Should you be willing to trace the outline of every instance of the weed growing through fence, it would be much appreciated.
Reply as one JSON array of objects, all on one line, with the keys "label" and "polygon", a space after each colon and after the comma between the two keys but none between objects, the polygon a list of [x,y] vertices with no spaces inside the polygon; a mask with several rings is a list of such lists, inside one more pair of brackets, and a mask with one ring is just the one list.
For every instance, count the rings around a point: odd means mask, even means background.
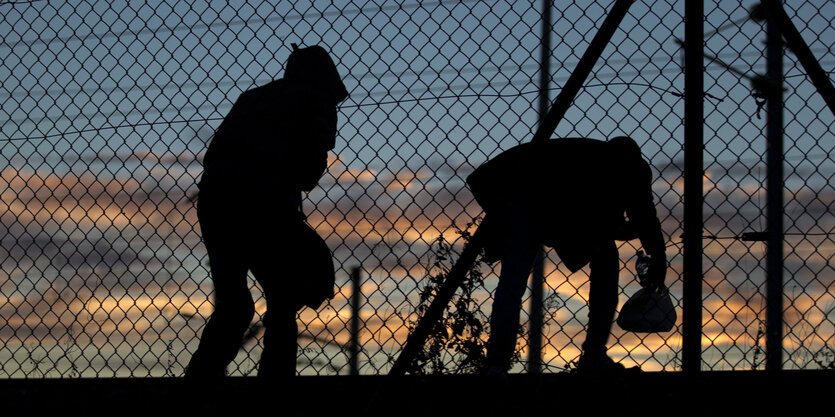
[{"label": "weed growing through fence", "polygon": [[26,376],[33,375],[36,377],[45,377],[47,376],[45,372],[41,371],[41,366],[45,361],[47,355],[37,355],[36,350],[40,347],[35,344],[24,344],[23,348],[26,352],[27,358],[25,362],[31,365],[32,368],[30,372],[27,372]]},{"label": "weed growing through fence", "polygon": [[81,350],[78,345],[73,325],[68,328],[67,334],[68,338],[61,340],[60,345],[62,348],[62,354],[58,359],[54,361],[54,366],[57,368],[59,362],[64,359],[68,362],[69,369],[65,373],[58,370],[61,376],[68,376],[73,378],[77,378],[81,376],[80,372],[76,363],[76,361],[80,355]]},{"label": "weed growing through fence", "polygon": [[[483,264],[483,253],[479,255],[439,321],[433,327],[422,351],[416,356],[409,371],[413,374],[470,374],[477,373],[483,368],[486,357],[486,336],[489,332],[489,319],[480,309],[481,304],[473,294],[484,286]],[[421,289],[417,312],[419,317],[423,316],[444,282],[458,255],[454,250],[453,244],[441,235],[432,243],[426,280],[428,284]],[[453,224],[456,232],[466,246],[470,240],[481,219],[476,218],[462,229]],[[407,321],[410,331],[413,331],[417,324],[417,319]]]},{"label": "weed growing through fence", "polygon": [[813,356],[812,360],[822,369],[826,369],[835,370],[835,348],[828,345],[818,350]]},{"label": "weed growing through fence", "polygon": [[[23,362],[31,365],[31,370],[25,374],[27,377],[31,375],[40,378],[45,378],[55,375],[63,377],[77,378],[81,376],[81,372],[76,362],[81,355],[81,350],[78,345],[74,330],[71,326],[67,332],[67,338],[63,338],[59,340],[56,348],[60,353],[50,357],[50,352],[45,349],[41,346],[36,344],[24,344],[23,347],[26,353],[26,360]],[[62,364],[65,360],[67,365],[67,370],[62,369]],[[44,353],[37,353],[41,349]]]}]

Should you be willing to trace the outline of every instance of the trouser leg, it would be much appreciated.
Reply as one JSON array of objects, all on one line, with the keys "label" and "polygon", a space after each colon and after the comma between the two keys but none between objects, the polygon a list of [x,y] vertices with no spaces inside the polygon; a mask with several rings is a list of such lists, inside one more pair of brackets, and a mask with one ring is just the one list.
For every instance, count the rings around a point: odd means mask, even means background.
[{"label": "trouser leg", "polygon": [[298,326],[296,320],[296,311],[292,309],[281,308],[276,306],[270,309],[265,318],[265,330],[263,342],[263,349],[260,361],[258,377],[289,378],[295,376],[296,372]]},{"label": "trouser leg", "polygon": [[259,365],[258,376],[272,378],[290,378],[296,375],[296,366],[298,346],[297,304],[295,300],[297,282],[307,278],[309,265],[305,265],[304,258],[305,254],[298,237],[298,232],[303,226],[300,220],[293,219],[289,213],[286,218],[264,225],[266,233],[257,239],[259,250],[253,262],[252,271],[262,288],[267,302],[267,311],[264,318],[265,330],[263,340],[263,348]]},{"label": "trouser leg", "polygon": [[186,370],[186,376],[201,376],[206,377],[223,376],[227,365],[232,362],[239,351],[243,336],[251,322],[254,312],[254,305],[247,285],[246,268],[235,265],[219,265],[223,262],[211,261],[212,267],[212,279],[215,286],[214,293],[215,309],[205,327],[201,336],[199,345]]},{"label": "trouser leg", "polygon": [[227,365],[232,362],[239,351],[243,336],[251,322],[254,312],[254,306],[248,285],[247,276],[248,267],[246,262],[248,255],[241,245],[245,237],[240,233],[241,225],[230,223],[223,207],[208,199],[204,202],[202,196],[198,206],[198,215],[208,256],[214,290],[214,310],[202,333],[198,347],[186,369],[186,376],[223,376]]},{"label": "trouser leg", "polygon": [[295,376],[296,370],[298,328],[297,323],[297,312],[292,297],[294,289],[290,282],[295,279],[302,279],[303,273],[294,272],[288,265],[293,261],[279,261],[278,264],[284,264],[285,268],[279,277],[276,271],[276,265],[261,265],[257,263],[253,271],[264,292],[267,303],[267,311],[264,317],[264,326],[263,347],[259,365],[258,376],[273,378],[289,378]]},{"label": "trouser leg", "polygon": [[608,241],[600,244],[595,250],[590,263],[589,318],[586,339],[583,345],[584,354],[594,356],[605,355],[607,343],[616,311],[618,300],[618,275],[619,269],[617,248],[614,241]]},{"label": "trouser leg", "polygon": [[525,225],[526,221],[522,220],[518,223],[509,225],[504,228],[505,242],[501,259],[501,271],[499,277],[499,283],[495,293],[490,321],[491,331],[488,343],[487,358],[488,366],[494,366],[504,370],[509,369],[511,359],[515,349],[519,326],[522,301],[522,297],[527,286],[528,279],[537,250],[538,244],[532,235],[530,228]]}]

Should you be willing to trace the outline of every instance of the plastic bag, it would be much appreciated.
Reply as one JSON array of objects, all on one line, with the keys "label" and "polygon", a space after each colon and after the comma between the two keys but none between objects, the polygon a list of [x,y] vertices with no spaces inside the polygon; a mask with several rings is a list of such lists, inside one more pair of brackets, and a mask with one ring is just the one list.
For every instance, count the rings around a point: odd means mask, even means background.
[{"label": "plastic bag", "polygon": [[668,332],[674,327],[677,316],[668,288],[663,287],[657,290],[642,288],[626,301],[617,317],[617,323],[623,330],[635,332]]}]

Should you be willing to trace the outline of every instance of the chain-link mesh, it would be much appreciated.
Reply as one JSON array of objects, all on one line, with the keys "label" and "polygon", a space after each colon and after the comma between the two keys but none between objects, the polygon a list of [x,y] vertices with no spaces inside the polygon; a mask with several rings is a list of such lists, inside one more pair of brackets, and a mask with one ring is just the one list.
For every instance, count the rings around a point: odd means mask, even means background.
[{"label": "chain-link mesh", "polygon": [[[213,132],[241,92],[281,76],[292,43],[327,46],[343,75],[351,97],[340,107],[339,135],[327,176],[304,200],[304,212],[335,253],[337,297],[317,311],[301,310],[298,371],[304,374],[347,374],[350,360],[351,270],[359,266],[362,275],[358,364],[360,374],[384,374],[406,338],[441,237],[461,247],[457,231],[482,213],[463,182],[474,167],[505,149],[530,139],[536,125],[541,17],[541,2],[441,0],[421,2],[294,2],[230,4],[226,2],[0,2],[0,153],[2,157],[2,274],[0,278],[0,376],[16,377],[181,375],[212,308],[209,272],[193,205],[202,157]],[[754,2],[706,1],[706,143],[703,367],[711,370],[763,368],[765,304],[765,244],[741,240],[743,233],[765,231],[765,116],[748,78],[764,73],[764,27],[747,15]],[[554,136],[612,137],[626,134],[636,139],[655,169],[654,190],[668,245],[670,291],[680,308],[683,130],[682,1],[636,1]],[[832,366],[835,291],[833,287],[833,117],[791,53],[786,54],[785,367],[796,368]],[[546,265],[544,355],[546,370],[556,372],[577,360],[587,318],[588,270],[570,274],[552,252]],[[612,4],[611,0],[556,2],[553,13],[550,91],[560,89]],[[609,355],[647,370],[679,370],[681,335],[678,325],[671,333],[646,335],[623,332],[614,325]],[[834,67],[835,4],[822,0],[789,3],[786,9],[826,71]],[[264,301],[253,281],[258,314],[230,374],[253,374],[259,357]],[[638,288],[633,269],[636,246],[622,245],[622,301]],[[497,275],[485,266],[485,285],[472,295],[486,316]],[[523,334],[515,370],[523,370],[527,343]]]},{"label": "chain-link mesh", "polygon": [[[765,110],[751,79],[766,75],[765,26],[749,19],[749,12],[757,3],[751,2],[742,7],[731,8],[709,7],[706,26],[715,28],[707,39],[707,52],[744,75],[722,69],[718,60],[709,65],[705,85],[708,93],[721,99],[706,107],[706,124],[709,133],[705,143],[705,226],[706,234],[718,238],[706,242],[705,291],[704,359],[711,369],[760,369],[764,367],[763,347],[765,323],[765,243],[748,242],[737,239],[745,232],[767,231],[765,179],[767,175],[765,129]],[[832,187],[833,165],[833,115],[792,53],[787,49],[784,68],[785,106],[785,201],[784,334],[785,368],[817,367],[816,357],[826,365],[832,365],[833,309],[833,244]],[[829,40],[835,38],[835,5],[830,2],[786,2],[786,10],[825,70],[831,71],[835,65]]]}]

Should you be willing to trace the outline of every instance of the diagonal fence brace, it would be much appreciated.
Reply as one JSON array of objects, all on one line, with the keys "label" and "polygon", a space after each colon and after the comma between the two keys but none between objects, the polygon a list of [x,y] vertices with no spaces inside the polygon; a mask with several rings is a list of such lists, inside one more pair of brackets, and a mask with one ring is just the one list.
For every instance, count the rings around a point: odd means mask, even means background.
[{"label": "diagonal fence brace", "polygon": [[806,71],[811,80],[831,111],[835,116],[835,89],[829,77],[813,54],[786,12],[779,0],[763,0],[762,5],[766,7],[766,12],[777,20],[780,31],[788,47],[795,55]]}]

